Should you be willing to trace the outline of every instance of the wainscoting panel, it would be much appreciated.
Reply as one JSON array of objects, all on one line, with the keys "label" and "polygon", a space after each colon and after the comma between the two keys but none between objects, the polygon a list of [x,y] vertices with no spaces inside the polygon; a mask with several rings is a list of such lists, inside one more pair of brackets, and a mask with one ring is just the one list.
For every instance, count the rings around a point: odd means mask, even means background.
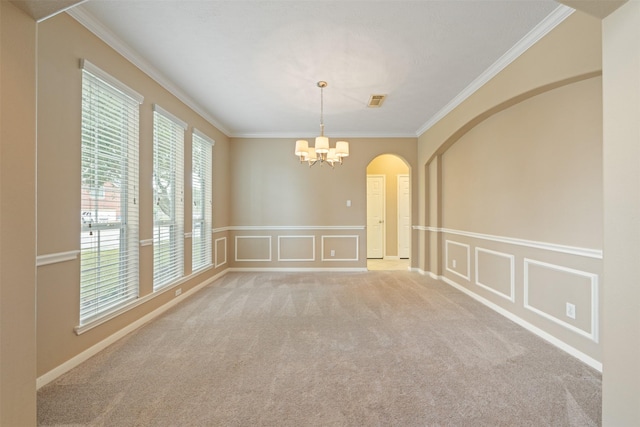
[{"label": "wainscoting panel", "polygon": [[215,239],[214,244],[214,259],[215,269],[227,263],[227,240],[226,236],[221,238]]},{"label": "wainscoting panel", "polygon": [[294,261],[298,262],[307,261],[315,261],[315,236],[311,235],[292,235],[290,236],[278,236],[278,261]]},{"label": "wainscoting panel", "polygon": [[515,256],[513,255],[478,247],[475,247],[475,284],[487,290],[512,302],[515,302]]},{"label": "wainscoting panel", "polygon": [[[602,371],[602,347],[599,341],[599,332],[602,320],[600,316],[603,254],[601,248],[586,248],[554,243],[427,226],[414,226],[426,243],[430,239],[441,243],[431,246],[439,249],[429,254],[422,273],[445,282],[467,294],[593,367]],[[469,254],[472,249],[473,255],[470,260]]]},{"label": "wainscoting panel", "polygon": [[227,265],[234,271],[257,271],[266,269],[284,271],[367,271],[366,259],[359,255],[366,252],[365,243],[366,230],[364,225],[306,226],[297,225],[257,226],[228,226],[224,231],[228,232],[229,246],[228,251],[233,254]]},{"label": "wainscoting panel", "polygon": [[446,240],[445,247],[445,252],[446,270],[470,282],[470,246],[466,244],[461,243],[450,240]]},{"label": "wainscoting panel", "polygon": [[271,236],[235,236],[235,261],[240,262],[247,261],[245,262],[262,261],[268,262],[272,260],[271,245]]},{"label": "wainscoting panel", "polygon": [[[566,328],[587,337],[595,342],[598,342],[598,275],[588,272],[526,258],[524,258],[524,307],[529,310]],[[574,312],[573,319],[569,314],[570,310]],[[572,305],[573,309],[569,310],[568,305]]]},{"label": "wainscoting panel", "polygon": [[321,235],[322,248],[321,249],[322,261],[359,261],[359,235]]}]

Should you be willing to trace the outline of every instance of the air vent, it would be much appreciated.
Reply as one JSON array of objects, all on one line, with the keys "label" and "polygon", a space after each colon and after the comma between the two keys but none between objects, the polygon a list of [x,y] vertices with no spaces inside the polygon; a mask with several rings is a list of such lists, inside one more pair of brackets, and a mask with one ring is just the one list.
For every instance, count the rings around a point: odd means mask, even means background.
[{"label": "air vent", "polygon": [[380,108],[383,103],[386,97],[386,95],[382,94],[375,94],[370,96],[370,98],[368,102],[368,107],[373,108]]}]

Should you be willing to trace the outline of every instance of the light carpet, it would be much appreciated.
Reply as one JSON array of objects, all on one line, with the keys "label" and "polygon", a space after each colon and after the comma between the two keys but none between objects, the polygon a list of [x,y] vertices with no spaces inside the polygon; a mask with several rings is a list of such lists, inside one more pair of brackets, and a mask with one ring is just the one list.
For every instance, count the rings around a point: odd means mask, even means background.
[{"label": "light carpet", "polygon": [[598,426],[601,419],[601,374],[446,284],[409,272],[369,272],[355,273],[231,273],[38,391],[38,423],[42,426]]}]

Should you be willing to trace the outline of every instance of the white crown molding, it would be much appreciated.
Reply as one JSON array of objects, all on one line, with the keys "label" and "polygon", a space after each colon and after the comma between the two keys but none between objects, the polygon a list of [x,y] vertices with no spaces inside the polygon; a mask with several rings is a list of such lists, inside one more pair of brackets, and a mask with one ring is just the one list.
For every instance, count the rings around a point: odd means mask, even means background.
[{"label": "white crown molding", "polygon": [[[304,136],[310,134],[307,132],[266,132],[262,133],[234,133],[231,137],[236,138],[259,139],[270,139],[281,138],[304,139],[313,140],[317,134],[314,136]],[[346,132],[336,136],[327,135],[330,139],[335,140],[354,138],[416,138],[416,134],[414,133],[372,132],[361,133],[357,132]]]},{"label": "white crown molding", "polygon": [[416,135],[418,137],[433,126],[478,90],[548,33],[572,14],[576,10],[564,5],[560,5],[493,64],[464,89],[421,127],[417,130]]},{"label": "white crown molding", "polygon": [[228,137],[231,133],[215,119],[203,108],[176,86],[156,68],[143,58],[92,15],[86,11],[84,7],[81,5],[65,11],[69,15],[121,55],[136,66],[163,87],[192,109],[220,131]]}]

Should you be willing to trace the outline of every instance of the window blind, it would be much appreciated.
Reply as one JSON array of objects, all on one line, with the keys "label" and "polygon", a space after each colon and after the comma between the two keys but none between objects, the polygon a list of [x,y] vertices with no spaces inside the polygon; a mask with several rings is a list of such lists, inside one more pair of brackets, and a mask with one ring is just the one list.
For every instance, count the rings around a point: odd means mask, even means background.
[{"label": "window blind", "polygon": [[138,265],[138,187],[139,105],[144,98],[87,61],[82,61],[81,177],[80,296],[80,325],[85,324],[138,297],[139,282]]},{"label": "window blind", "polygon": [[154,219],[153,241],[154,245],[154,291],[175,281],[183,276],[184,272],[184,193],[183,189],[184,163],[184,133],[187,125],[155,104],[154,109],[154,154],[153,177],[154,203],[153,211]]},{"label": "window blind", "polygon": [[192,198],[193,202],[192,219],[192,271],[196,271],[212,264],[212,238],[211,234],[212,220],[212,151],[213,141],[195,129],[192,136]]}]

